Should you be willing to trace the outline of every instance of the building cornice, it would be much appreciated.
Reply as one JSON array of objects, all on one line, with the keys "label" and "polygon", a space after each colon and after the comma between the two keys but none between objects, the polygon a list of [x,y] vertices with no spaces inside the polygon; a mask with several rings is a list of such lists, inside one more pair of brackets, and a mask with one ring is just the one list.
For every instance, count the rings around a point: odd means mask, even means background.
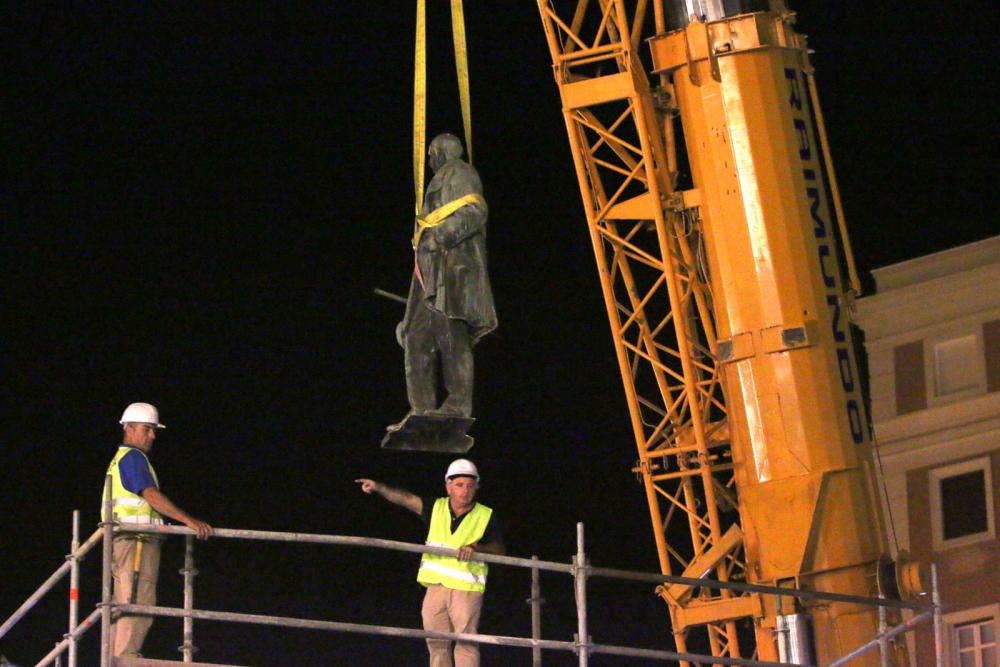
[{"label": "building cornice", "polygon": [[884,457],[939,444],[944,441],[972,434],[995,430],[1000,431],[1000,392],[993,392],[962,401],[934,407],[875,423],[880,451]]},{"label": "building cornice", "polygon": [[877,269],[872,270],[879,293],[895,290],[968,271],[977,267],[994,264],[1000,261],[1000,235],[986,239]]},{"label": "building cornice", "polygon": [[991,311],[1000,311],[1000,262],[987,266],[977,267],[966,272],[858,300],[854,320],[865,331],[867,340],[873,341],[921,328],[939,325],[981,313],[987,314]]}]

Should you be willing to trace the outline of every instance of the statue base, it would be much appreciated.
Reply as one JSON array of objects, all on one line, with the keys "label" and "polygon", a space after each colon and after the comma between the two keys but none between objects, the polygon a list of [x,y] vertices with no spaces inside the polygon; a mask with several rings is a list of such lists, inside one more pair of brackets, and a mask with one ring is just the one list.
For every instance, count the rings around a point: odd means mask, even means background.
[{"label": "statue base", "polygon": [[418,415],[409,414],[403,421],[388,427],[381,443],[383,449],[420,451],[446,453],[465,453],[474,445],[474,439],[467,434],[476,419],[455,416]]}]

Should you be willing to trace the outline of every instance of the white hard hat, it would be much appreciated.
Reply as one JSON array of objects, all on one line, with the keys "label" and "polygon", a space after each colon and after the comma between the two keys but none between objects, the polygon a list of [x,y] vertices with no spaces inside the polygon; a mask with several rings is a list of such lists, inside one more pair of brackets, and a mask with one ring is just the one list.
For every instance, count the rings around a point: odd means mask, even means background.
[{"label": "white hard hat", "polygon": [[129,405],[123,413],[120,422],[121,424],[132,423],[143,423],[152,424],[159,428],[165,428],[165,425],[158,423],[158,412],[156,407],[148,403],[141,402],[137,402]]},{"label": "white hard hat", "polygon": [[469,476],[479,480],[479,475],[478,470],[474,463],[467,459],[457,459],[450,464],[445,475],[445,480],[447,481],[459,476]]}]

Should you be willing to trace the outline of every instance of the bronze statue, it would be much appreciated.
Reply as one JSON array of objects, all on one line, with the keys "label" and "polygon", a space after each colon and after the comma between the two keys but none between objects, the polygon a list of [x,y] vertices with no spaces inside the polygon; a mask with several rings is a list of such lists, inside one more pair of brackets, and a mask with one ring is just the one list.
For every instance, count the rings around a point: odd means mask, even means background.
[{"label": "bronze statue", "polygon": [[[451,134],[441,134],[433,139],[428,150],[429,165],[434,172],[416,221],[414,238],[415,264],[404,317],[396,329],[397,339],[405,351],[405,370],[410,411],[408,415],[471,418],[474,370],[472,347],[483,336],[497,327],[497,319],[487,269],[486,228],[488,211],[479,176],[475,169],[462,159],[463,149],[460,139]],[[447,397],[438,402],[438,361]]]}]

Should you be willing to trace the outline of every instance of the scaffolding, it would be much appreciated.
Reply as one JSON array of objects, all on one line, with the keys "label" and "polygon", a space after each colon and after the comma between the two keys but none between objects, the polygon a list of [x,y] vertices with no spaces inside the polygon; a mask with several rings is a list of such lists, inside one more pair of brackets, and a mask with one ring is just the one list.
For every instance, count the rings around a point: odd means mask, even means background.
[{"label": "scaffolding", "polygon": [[[934,621],[937,665],[943,667],[943,626],[936,574],[932,575],[933,589],[931,602],[910,602],[707,579],[675,576],[590,566],[586,556],[583,523],[578,523],[576,553],[570,563],[478,553],[476,558],[490,564],[531,569],[531,637],[433,632],[410,628],[198,609],[194,608],[194,533],[190,529],[176,526],[157,526],[106,521],[81,544],[79,540],[79,512],[74,510],[71,549],[64,562],[0,627],[0,640],[68,573],[70,577],[68,633],[35,667],[55,665],[67,651],[69,667],[78,667],[77,643],[84,634],[99,625],[101,629],[101,667],[116,667],[110,651],[110,627],[116,614],[183,618],[182,663],[193,663],[195,620],[206,620],[424,640],[430,638],[518,648],[531,649],[533,667],[542,666],[542,650],[576,653],[581,667],[587,667],[589,657],[597,654],[665,661],[686,661],[698,664],[741,665],[752,667],[793,667],[793,664],[595,643],[588,631],[587,580],[596,577],[651,583],[658,585],[670,584],[818,600],[841,601],[877,606],[880,610],[880,635],[825,667],[839,667],[870,651],[880,650],[885,664],[889,664],[890,640],[929,620]],[[185,536],[183,608],[113,603],[111,569],[113,538],[124,533]],[[319,544],[455,556],[452,549],[367,537],[218,528],[213,538]],[[572,576],[578,626],[572,641],[541,638],[541,593],[538,573],[545,571]],[[79,566],[82,559],[100,542],[103,547],[101,600],[82,623],[79,619]],[[886,626],[887,609],[910,610],[914,616],[894,628]],[[106,516],[111,516],[109,483],[106,499]]]}]

